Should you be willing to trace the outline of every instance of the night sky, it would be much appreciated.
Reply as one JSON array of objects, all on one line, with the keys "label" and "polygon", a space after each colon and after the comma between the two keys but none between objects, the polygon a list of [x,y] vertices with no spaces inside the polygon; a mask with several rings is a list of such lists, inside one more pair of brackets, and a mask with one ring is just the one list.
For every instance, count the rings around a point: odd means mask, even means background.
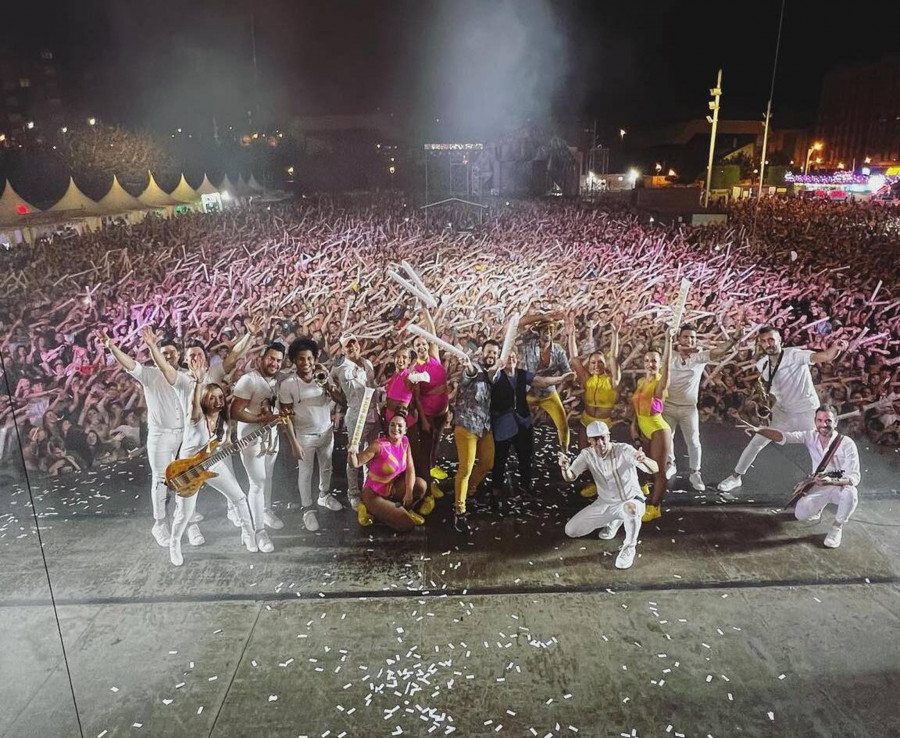
[{"label": "night sky", "polygon": [[[261,122],[285,125],[289,116],[334,113],[394,112],[420,134],[486,138],[525,122],[595,117],[607,128],[645,129],[706,114],[707,94],[720,64],[724,69],[723,118],[761,118],[768,97],[781,0],[764,0],[750,4],[663,0],[627,2],[550,2],[539,0],[423,0],[362,1],[232,0],[58,0],[48,3],[19,3],[6,14],[5,42],[20,50],[51,46],[62,71],[78,81],[84,104],[108,119],[157,130],[210,126],[213,114],[220,125],[245,125],[248,110],[261,109]],[[787,0],[774,103],[774,125],[793,126],[813,123],[823,76],[829,69],[858,60],[877,59],[900,48],[895,32],[898,13],[890,2],[849,3],[832,12],[813,0]],[[255,26],[257,73],[252,64],[251,25]]]}]

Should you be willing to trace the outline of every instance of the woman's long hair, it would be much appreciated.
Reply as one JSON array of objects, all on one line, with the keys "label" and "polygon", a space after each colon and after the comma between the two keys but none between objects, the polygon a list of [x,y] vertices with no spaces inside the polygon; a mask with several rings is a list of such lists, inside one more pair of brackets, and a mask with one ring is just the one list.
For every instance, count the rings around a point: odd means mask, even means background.
[{"label": "woman's long hair", "polygon": [[[205,415],[210,412],[209,402],[212,391],[218,389],[225,398],[225,391],[218,383],[209,383],[204,386],[201,392],[200,399],[200,403],[201,409]],[[216,426],[214,430],[214,437],[220,441],[223,439],[225,431],[225,424],[226,406],[219,412]]]}]

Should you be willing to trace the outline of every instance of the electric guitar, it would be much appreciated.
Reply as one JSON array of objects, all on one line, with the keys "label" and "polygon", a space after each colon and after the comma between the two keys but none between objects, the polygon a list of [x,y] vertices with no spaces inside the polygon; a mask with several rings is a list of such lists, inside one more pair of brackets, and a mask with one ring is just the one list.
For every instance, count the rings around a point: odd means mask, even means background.
[{"label": "electric guitar", "polygon": [[823,477],[835,479],[841,479],[844,475],[843,469],[838,471],[827,472],[820,474],[812,474],[804,478],[794,487],[791,497],[784,509],[791,508],[815,485],[818,478]]},{"label": "electric guitar", "polygon": [[192,456],[172,461],[167,467],[165,473],[165,484],[180,497],[194,496],[207,480],[219,476],[209,468],[231,455],[248,447],[274,427],[287,422],[293,416],[293,411],[282,411],[279,418],[264,425],[235,442],[220,446],[218,439],[213,439],[202,449]]}]

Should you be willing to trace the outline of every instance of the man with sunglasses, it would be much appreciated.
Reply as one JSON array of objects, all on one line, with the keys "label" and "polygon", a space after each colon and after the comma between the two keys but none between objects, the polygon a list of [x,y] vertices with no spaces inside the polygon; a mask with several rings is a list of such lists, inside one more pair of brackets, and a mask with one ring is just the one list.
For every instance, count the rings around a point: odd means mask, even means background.
[{"label": "man with sunglasses", "polygon": [[658,465],[641,451],[627,444],[611,442],[608,425],[601,421],[593,421],[586,428],[589,446],[581,451],[571,464],[566,454],[559,453],[560,468],[566,481],[573,481],[585,471],[589,471],[597,488],[597,499],[569,520],[564,529],[568,537],[580,537],[602,527],[599,537],[604,540],[614,539],[620,527],[625,526],[625,540],[615,562],[616,568],[627,569],[633,564],[643,514],[646,508],[636,472],[638,465],[647,473],[657,473]]}]

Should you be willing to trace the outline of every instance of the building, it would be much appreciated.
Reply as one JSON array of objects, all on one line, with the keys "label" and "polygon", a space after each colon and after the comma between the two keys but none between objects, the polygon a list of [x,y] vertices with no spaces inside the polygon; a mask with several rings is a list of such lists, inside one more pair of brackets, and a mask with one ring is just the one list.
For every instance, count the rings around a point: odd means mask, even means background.
[{"label": "building", "polygon": [[64,107],[57,68],[52,51],[44,49],[28,56],[18,56],[8,47],[0,46],[0,137],[0,146],[12,146],[38,137],[44,132],[55,129],[64,124]]},{"label": "building", "polygon": [[888,166],[900,163],[900,54],[871,63],[859,64],[833,71],[827,75],[823,83],[815,138],[824,145],[821,154],[824,168],[856,170],[865,164]]}]

